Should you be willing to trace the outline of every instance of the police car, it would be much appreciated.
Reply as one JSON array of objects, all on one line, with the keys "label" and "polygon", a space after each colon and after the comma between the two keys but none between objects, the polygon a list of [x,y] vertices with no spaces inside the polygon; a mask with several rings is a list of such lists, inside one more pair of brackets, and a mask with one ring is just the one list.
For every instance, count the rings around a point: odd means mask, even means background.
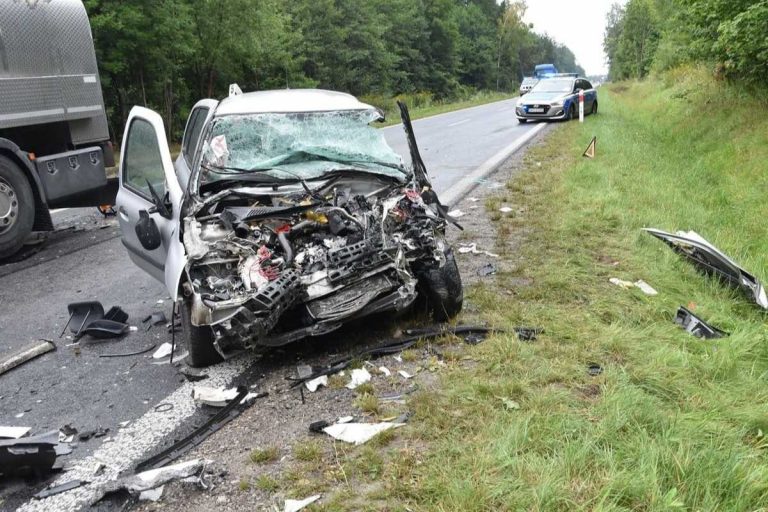
[{"label": "police car", "polygon": [[570,75],[557,75],[550,78],[541,80],[533,87],[529,93],[519,99],[516,108],[516,117],[521,124],[534,119],[557,120],[568,120],[578,117],[578,109],[579,93],[584,92],[584,108],[585,114],[595,114],[598,110],[597,92],[588,80]]}]

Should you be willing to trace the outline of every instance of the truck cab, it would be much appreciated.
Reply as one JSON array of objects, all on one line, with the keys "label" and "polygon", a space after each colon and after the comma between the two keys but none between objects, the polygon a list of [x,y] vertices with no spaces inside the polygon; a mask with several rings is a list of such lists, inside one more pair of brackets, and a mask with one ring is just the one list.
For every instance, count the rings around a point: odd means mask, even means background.
[{"label": "truck cab", "polygon": [[14,254],[38,233],[53,230],[49,208],[95,206],[113,203],[118,183],[107,179],[106,168],[115,165],[90,26],[85,8],[80,0],[57,0],[53,2],[0,2],[0,259]]}]

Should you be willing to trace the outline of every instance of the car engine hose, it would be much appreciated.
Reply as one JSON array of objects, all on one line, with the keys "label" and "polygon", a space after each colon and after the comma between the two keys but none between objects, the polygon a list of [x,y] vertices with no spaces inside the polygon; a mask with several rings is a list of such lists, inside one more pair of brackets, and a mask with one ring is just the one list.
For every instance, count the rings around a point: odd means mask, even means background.
[{"label": "car engine hose", "polygon": [[285,263],[286,265],[290,265],[293,262],[294,256],[293,250],[287,237],[284,232],[278,232],[277,235],[278,240],[283,250]]},{"label": "car engine hose", "polygon": [[320,229],[324,226],[320,223],[315,221],[305,220],[296,224],[292,227],[290,232],[291,236],[293,236],[301,233],[302,231],[309,230],[315,231]]}]

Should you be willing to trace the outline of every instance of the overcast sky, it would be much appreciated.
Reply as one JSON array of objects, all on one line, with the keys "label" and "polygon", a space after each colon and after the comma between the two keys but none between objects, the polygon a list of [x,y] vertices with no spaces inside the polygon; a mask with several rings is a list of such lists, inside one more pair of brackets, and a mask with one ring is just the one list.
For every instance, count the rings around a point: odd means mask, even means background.
[{"label": "overcast sky", "polygon": [[[524,20],[534,24],[534,31],[548,34],[556,41],[569,47],[574,53],[578,62],[585,70],[588,75],[601,74],[607,74],[607,67],[602,47],[606,16],[612,4],[617,2],[623,4],[627,0],[585,0],[580,2],[571,0],[527,0],[528,6]],[[569,72],[572,70],[558,70],[562,72]]]}]

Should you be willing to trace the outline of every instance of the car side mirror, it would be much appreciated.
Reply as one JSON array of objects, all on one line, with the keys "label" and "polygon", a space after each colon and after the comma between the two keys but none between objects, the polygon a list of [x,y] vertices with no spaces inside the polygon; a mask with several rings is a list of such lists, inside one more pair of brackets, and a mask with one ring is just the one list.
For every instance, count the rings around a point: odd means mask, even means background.
[{"label": "car side mirror", "polygon": [[147,179],[147,183],[154,206],[148,213],[158,213],[162,217],[168,219],[172,219],[171,209],[171,205],[167,198],[161,198],[151,183]]},{"label": "car side mirror", "polygon": [[139,210],[139,216],[140,218],[135,227],[135,231],[138,239],[143,248],[147,250],[154,250],[161,246],[162,238],[159,229],[154,219],[151,218],[147,210]]}]

